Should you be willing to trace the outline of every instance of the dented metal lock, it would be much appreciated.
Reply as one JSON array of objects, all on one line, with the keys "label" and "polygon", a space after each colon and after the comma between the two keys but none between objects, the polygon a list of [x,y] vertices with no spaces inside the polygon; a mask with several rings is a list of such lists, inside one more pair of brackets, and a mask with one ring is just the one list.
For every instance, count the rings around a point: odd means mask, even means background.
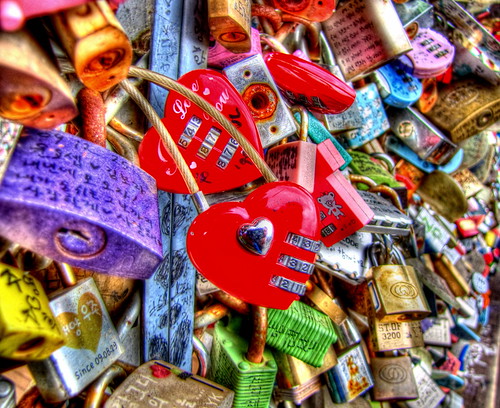
[{"label": "dented metal lock", "polygon": [[324,31],[346,80],[356,80],[369,73],[391,60],[411,50],[411,45],[392,2],[383,0],[355,0],[343,3],[330,18],[322,23]]},{"label": "dented metal lock", "polygon": [[58,131],[43,131],[27,128],[18,143],[0,189],[0,230],[3,237],[15,242],[21,242],[24,247],[53,259],[98,272],[133,278],[149,278],[162,257],[159,228],[158,204],[154,180],[139,168],[112,152],[74,136]]},{"label": "dented metal lock", "polygon": [[[319,367],[323,364],[323,360],[330,346],[337,341],[337,337],[332,322],[328,316],[321,312],[302,302],[294,301],[289,308],[285,310],[273,309],[268,309],[268,327],[266,340],[266,344],[282,352],[286,353],[303,361],[315,367]],[[296,340],[289,342],[292,337]]]},{"label": "dented metal lock", "polygon": [[10,33],[6,32],[0,32],[0,48],[5,52],[0,63],[0,117],[25,125],[45,129],[51,129],[74,118],[77,114],[76,104],[68,85],[63,79],[49,56],[37,42],[32,34],[25,29]]},{"label": "dented metal lock", "polygon": [[[51,294],[50,307],[64,335],[65,345],[51,354],[47,359],[30,363],[29,368],[41,394],[47,402],[56,402],[63,401],[77,395],[117,360],[124,350],[101,296],[92,277],[78,282],[69,287]],[[73,279],[71,268],[66,265],[61,265],[61,272],[66,275],[70,273],[67,279]]]},{"label": "dented metal lock", "polygon": [[79,78],[87,87],[100,92],[106,91],[127,77],[133,54],[131,43],[107,2],[102,0],[97,0],[62,11],[51,16],[54,28]]},{"label": "dented metal lock", "polygon": [[208,0],[208,22],[211,35],[222,45],[227,49],[234,53],[245,53],[249,51],[251,47],[251,0],[226,0],[222,1],[212,0]]},{"label": "dented metal lock", "polygon": [[116,408],[128,406],[154,406],[159,407],[176,406],[183,407],[210,406],[224,408],[232,407],[234,393],[230,390],[203,377],[183,370],[167,362],[157,360],[153,360],[139,366],[115,389],[104,405],[107,408]]},{"label": "dented metal lock", "polygon": [[281,96],[277,87],[261,55],[257,54],[224,68],[224,72],[230,81],[240,93],[243,99],[248,106],[257,126],[261,138],[262,146],[266,148],[295,133],[297,129],[292,116]]},{"label": "dented metal lock", "polygon": [[375,401],[400,401],[416,399],[419,395],[412,369],[413,368],[410,356],[399,356],[397,357],[371,357],[370,364],[374,380],[374,386],[371,392]]},{"label": "dented metal lock", "polygon": [[357,397],[363,394],[373,387],[374,383],[372,374],[361,345],[356,346],[338,356],[338,364],[328,371],[325,376],[329,392],[332,399],[336,404],[349,402],[353,400]]},{"label": "dented metal lock", "polygon": [[0,263],[0,286],[1,290],[0,305],[0,355],[4,358],[23,360],[43,360],[65,343],[65,338],[49,306],[49,301],[40,282],[27,273],[13,267]]},{"label": "dented metal lock", "polygon": [[[275,360],[270,350],[265,349],[258,344],[250,344],[240,334],[242,321],[240,317],[232,317],[228,323],[222,320],[215,324],[214,337],[211,353],[211,360],[212,364],[206,377],[234,391],[233,408],[245,408],[250,406],[258,408],[268,408],[272,393],[278,368]],[[265,329],[261,327],[256,329],[258,333]],[[254,354],[253,348],[257,349]]]}]

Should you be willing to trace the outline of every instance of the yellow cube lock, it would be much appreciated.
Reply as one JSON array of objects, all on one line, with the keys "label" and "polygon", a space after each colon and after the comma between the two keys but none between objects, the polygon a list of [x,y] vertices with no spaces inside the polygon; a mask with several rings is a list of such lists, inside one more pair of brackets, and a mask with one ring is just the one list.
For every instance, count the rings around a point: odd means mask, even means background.
[{"label": "yellow cube lock", "polygon": [[39,281],[20,270],[4,264],[0,263],[0,357],[19,360],[39,360],[47,358],[52,352],[64,345],[64,337],[61,330],[56,321],[49,306],[49,301]]}]

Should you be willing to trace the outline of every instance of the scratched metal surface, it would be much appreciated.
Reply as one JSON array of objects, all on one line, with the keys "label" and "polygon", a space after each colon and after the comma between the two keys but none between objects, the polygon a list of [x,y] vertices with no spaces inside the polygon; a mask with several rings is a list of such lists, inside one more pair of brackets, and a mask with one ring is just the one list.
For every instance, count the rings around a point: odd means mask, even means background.
[{"label": "scratched metal surface", "polygon": [[[151,279],[145,282],[144,301],[144,337],[143,360],[163,359],[190,372],[191,365],[193,323],[196,271],[188,258],[185,245],[185,239],[189,226],[197,213],[189,195],[172,194],[159,192],[160,214],[164,259]],[[157,0],[153,27],[150,63],[151,69],[173,78],[177,78],[188,71],[206,67],[208,39],[207,28],[202,25],[206,18],[205,3],[201,0],[189,0],[174,2]],[[150,92],[150,101],[162,118],[167,91],[151,85]]]}]

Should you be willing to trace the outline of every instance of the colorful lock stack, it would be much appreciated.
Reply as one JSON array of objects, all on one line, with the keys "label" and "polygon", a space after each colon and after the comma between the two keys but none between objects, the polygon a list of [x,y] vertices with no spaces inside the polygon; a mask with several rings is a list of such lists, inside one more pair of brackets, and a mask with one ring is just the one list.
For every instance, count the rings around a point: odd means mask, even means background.
[{"label": "colorful lock stack", "polygon": [[272,0],[148,0],[71,0],[35,3],[10,0],[0,3],[0,274],[0,406],[81,406],[110,407],[233,407],[314,408],[335,406],[433,408],[488,407],[497,405],[500,281],[498,275],[500,256],[500,8],[496,1],[414,0],[325,0],[320,2]]}]

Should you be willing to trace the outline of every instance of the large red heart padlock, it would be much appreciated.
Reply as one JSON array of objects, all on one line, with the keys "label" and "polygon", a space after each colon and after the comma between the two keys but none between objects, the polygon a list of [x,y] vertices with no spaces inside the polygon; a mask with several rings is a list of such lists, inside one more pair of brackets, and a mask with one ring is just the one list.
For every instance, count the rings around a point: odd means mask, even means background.
[{"label": "large red heart padlock", "polygon": [[[175,91],[171,91],[165,103],[165,117],[162,121],[174,140],[197,181],[201,191],[207,194],[229,190],[243,185],[259,178],[261,174],[239,145],[220,124],[192,102]],[[238,92],[225,76],[212,69],[192,70],[179,78],[178,82],[198,94],[214,106],[238,129],[262,156],[263,152],[257,128],[249,110]],[[140,167],[155,178],[159,189],[175,193],[189,194],[185,183],[171,155],[165,148],[156,129],[150,128],[139,146]]]},{"label": "large red heart padlock", "polygon": [[305,283],[313,272],[316,253],[320,249],[319,234],[319,217],[317,207],[311,194],[298,185],[288,182],[274,182],[263,185],[253,192],[242,202],[225,202],[214,205],[197,216],[189,228],[187,236],[187,252],[196,269],[205,277],[222,290],[251,304],[278,309],[286,309],[305,292]]}]

